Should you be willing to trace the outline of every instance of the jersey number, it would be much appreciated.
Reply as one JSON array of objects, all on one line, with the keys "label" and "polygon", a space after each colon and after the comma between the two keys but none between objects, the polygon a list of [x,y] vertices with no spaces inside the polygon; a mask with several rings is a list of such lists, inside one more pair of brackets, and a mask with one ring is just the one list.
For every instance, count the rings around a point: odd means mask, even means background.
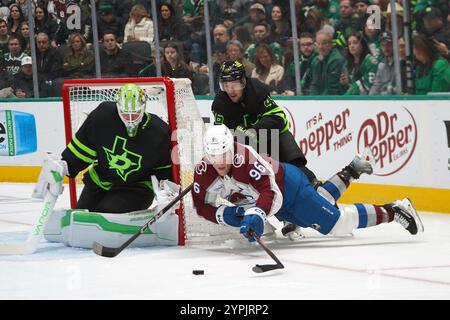
[{"label": "jersey number", "polygon": [[199,192],[200,194],[200,187],[198,183],[196,181],[193,185],[194,192],[198,194]]},{"label": "jersey number", "polygon": [[256,181],[258,181],[261,177],[262,173],[264,173],[266,172],[266,168],[261,164],[257,161],[255,161],[254,165],[255,169],[251,169],[249,172],[250,177],[251,177]]}]

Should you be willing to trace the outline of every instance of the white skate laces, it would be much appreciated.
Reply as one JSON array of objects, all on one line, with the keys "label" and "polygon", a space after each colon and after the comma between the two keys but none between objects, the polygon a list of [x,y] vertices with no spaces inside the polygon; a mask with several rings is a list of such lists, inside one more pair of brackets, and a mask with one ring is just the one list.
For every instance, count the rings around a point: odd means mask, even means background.
[{"label": "white skate laces", "polygon": [[394,220],[401,225],[413,235],[424,231],[424,228],[421,220],[417,212],[411,202],[407,197],[402,200],[397,200],[393,203],[392,208],[394,212]]}]

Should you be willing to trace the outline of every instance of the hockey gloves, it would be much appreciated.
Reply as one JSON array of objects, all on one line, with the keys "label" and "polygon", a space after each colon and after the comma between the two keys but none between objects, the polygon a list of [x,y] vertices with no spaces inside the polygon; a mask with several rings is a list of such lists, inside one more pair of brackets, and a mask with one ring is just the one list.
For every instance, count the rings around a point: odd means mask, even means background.
[{"label": "hockey gloves", "polygon": [[246,210],[240,228],[240,233],[242,234],[251,242],[255,241],[254,234],[259,237],[263,234],[264,230],[264,226],[266,222],[266,215],[264,211],[258,207],[254,207]]},{"label": "hockey gloves", "polygon": [[33,198],[43,199],[48,191],[49,192],[56,197],[63,193],[63,186],[62,184],[64,176],[68,175],[68,170],[66,161],[62,160],[59,155],[48,152],[47,151],[44,161],[40,174],[32,195]]},{"label": "hockey gloves", "polygon": [[242,220],[244,216],[245,210],[243,207],[235,206],[223,206],[216,210],[216,219],[219,224],[232,226],[235,227],[240,227],[241,225]]}]

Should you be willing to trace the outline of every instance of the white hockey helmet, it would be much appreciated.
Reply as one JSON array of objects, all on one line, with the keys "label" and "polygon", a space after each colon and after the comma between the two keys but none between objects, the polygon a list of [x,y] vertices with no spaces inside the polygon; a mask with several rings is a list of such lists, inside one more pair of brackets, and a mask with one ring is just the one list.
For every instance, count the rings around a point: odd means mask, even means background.
[{"label": "white hockey helmet", "polygon": [[207,128],[205,136],[203,141],[204,151],[208,159],[212,162],[220,157],[226,156],[227,163],[231,163],[233,157],[234,149],[234,138],[232,134],[228,128],[223,124],[219,125],[212,125]]},{"label": "white hockey helmet", "polygon": [[138,86],[134,84],[129,83],[124,85],[120,88],[118,93],[116,102],[119,116],[124,123],[126,127],[128,134],[132,137],[136,135],[138,127],[143,118],[144,113],[146,108],[146,100],[145,95],[142,89]]}]

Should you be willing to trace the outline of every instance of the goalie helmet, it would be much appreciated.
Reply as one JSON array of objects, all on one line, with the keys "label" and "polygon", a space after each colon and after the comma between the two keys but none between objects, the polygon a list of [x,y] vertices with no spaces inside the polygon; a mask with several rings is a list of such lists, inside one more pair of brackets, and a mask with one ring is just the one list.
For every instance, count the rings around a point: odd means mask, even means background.
[{"label": "goalie helmet", "polygon": [[234,148],[234,138],[232,134],[228,128],[223,124],[219,125],[213,125],[209,126],[206,132],[203,142],[204,147],[204,151],[208,160],[212,163],[218,161],[222,162],[226,159],[226,163],[232,163],[233,154]]},{"label": "goalie helmet", "polygon": [[125,84],[120,88],[118,93],[116,102],[119,116],[124,123],[128,134],[132,137],[136,135],[138,127],[143,118],[145,112],[146,106],[146,100],[145,95],[142,89],[138,86],[134,84]]},{"label": "goalie helmet", "polygon": [[223,83],[240,80],[239,84],[240,84],[239,88],[235,89],[244,89],[246,82],[245,77],[246,77],[244,65],[240,62],[236,60],[237,61],[226,61],[221,65],[219,79],[219,84],[221,90],[225,91],[225,84]]}]

